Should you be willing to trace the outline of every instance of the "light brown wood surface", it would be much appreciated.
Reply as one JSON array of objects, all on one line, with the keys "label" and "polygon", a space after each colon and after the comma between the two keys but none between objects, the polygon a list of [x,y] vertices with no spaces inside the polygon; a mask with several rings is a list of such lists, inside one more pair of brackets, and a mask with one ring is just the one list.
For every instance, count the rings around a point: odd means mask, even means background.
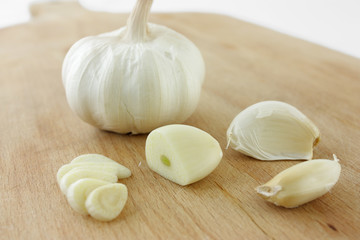
[{"label": "light brown wood surface", "polygon": [[[196,111],[185,123],[205,130],[219,140],[224,152],[224,157],[216,170],[203,180],[186,187],[175,184],[150,171],[146,164],[144,150],[146,135],[128,136],[101,131],[81,121],[70,109],[66,101],[61,79],[61,67],[64,56],[73,43],[83,37],[113,30],[124,25],[128,15],[89,12],[72,3],[53,3],[32,7],[34,19],[28,23],[0,30],[0,98],[1,102],[0,121],[0,239],[236,239],[357,239],[360,233],[360,60],[316,45],[222,15],[189,13],[165,14],[152,14],[150,21],[168,26],[185,35],[199,47],[205,59],[207,70],[200,103]],[[341,161],[342,171],[339,182],[329,193],[314,201],[295,209],[285,209],[266,202],[256,195],[254,188],[267,181],[282,170],[300,161],[263,162],[247,157],[231,149],[225,150],[226,142],[225,133],[232,119],[244,108],[261,100],[280,100],[294,105],[307,115],[321,130],[321,141],[314,151],[314,158],[331,158],[334,152]],[[103,154],[131,168],[132,177],[121,181],[129,188],[129,198],[121,215],[112,222],[104,223],[79,215],[71,209],[56,183],[56,173],[59,167],[69,162],[75,157],[87,153]]]}]

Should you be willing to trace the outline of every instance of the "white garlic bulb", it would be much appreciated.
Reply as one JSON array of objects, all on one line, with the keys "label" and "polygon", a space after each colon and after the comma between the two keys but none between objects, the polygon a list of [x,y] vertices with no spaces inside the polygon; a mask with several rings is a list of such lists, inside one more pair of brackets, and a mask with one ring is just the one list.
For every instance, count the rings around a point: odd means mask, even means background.
[{"label": "white garlic bulb", "polygon": [[201,53],[193,43],[182,35],[166,27],[147,23],[149,13],[153,0],[138,0],[136,5],[128,20],[127,26],[112,32],[84,38],[73,45],[67,54],[63,64],[62,76],[68,102],[72,110],[84,121],[99,128],[120,133],[146,133],[158,127],[172,123],[180,123],[184,121],[193,113],[197,106],[205,73],[205,66]]},{"label": "white garlic bulb", "polygon": [[318,128],[302,113],[296,108],[286,103],[277,101],[265,101],[252,105],[241,112],[234,118],[227,131],[227,136],[228,144],[234,149],[244,154],[260,160],[304,159],[309,160],[313,157],[313,147],[320,141],[320,134]]}]

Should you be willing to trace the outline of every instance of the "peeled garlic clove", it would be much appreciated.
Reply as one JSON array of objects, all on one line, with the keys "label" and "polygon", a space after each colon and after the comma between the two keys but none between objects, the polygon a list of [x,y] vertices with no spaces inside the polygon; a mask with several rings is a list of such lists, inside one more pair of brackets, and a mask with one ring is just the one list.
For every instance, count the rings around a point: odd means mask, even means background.
[{"label": "peeled garlic clove", "polygon": [[59,185],[61,190],[64,194],[66,194],[68,189],[72,183],[84,178],[90,178],[97,179],[105,181],[112,183],[116,183],[118,180],[117,176],[108,172],[104,171],[89,169],[72,169],[62,177]]},{"label": "peeled garlic clove", "polygon": [[197,181],[205,177],[215,169],[219,163],[222,157],[222,151],[218,142],[211,135],[195,127],[184,125],[174,124],[161,127],[151,132],[147,138],[146,143],[146,160],[149,167],[154,171],[164,177],[180,185],[187,185]]},{"label": "peeled garlic clove", "polygon": [[334,156],[334,160],[318,159],[300,163],[293,166],[281,172],[268,182],[267,183],[256,188],[257,193],[263,198],[270,202],[274,203],[276,205],[288,208],[293,208],[313,200],[325,194],[335,185],[339,178],[341,170],[341,167],[335,155]]},{"label": "peeled garlic clove", "polygon": [[128,196],[128,192],[127,188],[124,184],[118,183],[113,183],[115,184],[110,184],[98,187],[90,193],[86,200],[85,205],[88,212],[92,217],[98,220],[103,221],[110,221],[116,218],[121,212],[127,200]]},{"label": "peeled garlic clove", "polygon": [[120,133],[146,133],[160,126],[173,123],[180,123],[186,120],[195,110],[198,103],[205,74],[205,65],[199,49],[188,39],[182,35],[164,26],[147,23],[152,0],[138,0],[136,5],[128,20],[127,26],[112,32],[84,38],[74,44],[65,57],[62,70],[62,76],[67,100],[72,110],[84,121],[99,128]]},{"label": "peeled garlic clove", "polygon": [[296,108],[286,103],[277,101],[265,101],[252,105],[241,112],[234,118],[227,131],[227,136],[228,146],[244,154],[260,160],[302,159],[311,159],[313,155],[313,147],[320,141],[320,134],[318,128],[302,113]]},{"label": "peeled garlic clove", "polygon": [[83,178],[83,179],[78,180],[72,184],[70,186],[67,191],[66,195],[68,202],[73,209],[77,212],[84,215],[88,214],[88,212],[85,206],[85,202],[89,194],[98,187],[110,184],[109,182],[96,179],[87,178]]}]

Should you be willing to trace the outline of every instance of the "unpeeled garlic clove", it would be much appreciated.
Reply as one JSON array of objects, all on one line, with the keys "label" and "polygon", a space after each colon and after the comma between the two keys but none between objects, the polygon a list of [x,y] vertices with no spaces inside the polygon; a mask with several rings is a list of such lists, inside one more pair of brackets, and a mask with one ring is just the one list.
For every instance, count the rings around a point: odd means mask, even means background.
[{"label": "unpeeled garlic clove", "polygon": [[320,141],[320,134],[318,129],[313,122],[296,108],[286,103],[277,101],[265,101],[252,105],[241,112],[234,118],[227,131],[227,136],[228,146],[244,154],[260,160],[302,159],[311,160],[313,153],[313,147]]},{"label": "unpeeled garlic clove", "polygon": [[276,205],[288,208],[293,208],[313,200],[327,193],[335,185],[339,178],[341,170],[341,166],[338,161],[339,161],[334,154],[334,160],[320,159],[299,163],[281,172],[268,182],[256,188],[257,193],[263,198],[270,202],[274,203]]}]

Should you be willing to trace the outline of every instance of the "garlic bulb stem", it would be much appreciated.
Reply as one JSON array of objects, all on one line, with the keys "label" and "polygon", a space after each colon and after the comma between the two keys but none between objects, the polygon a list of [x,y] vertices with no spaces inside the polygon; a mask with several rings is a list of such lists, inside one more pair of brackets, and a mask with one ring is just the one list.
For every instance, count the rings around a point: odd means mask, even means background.
[{"label": "garlic bulb stem", "polygon": [[148,32],[148,28],[147,24],[150,11],[153,1],[154,0],[137,0],[137,2],[128,19],[127,24],[127,30],[126,34],[125,39],[131,42],[142,42],[144,41],[146,37]]}]

